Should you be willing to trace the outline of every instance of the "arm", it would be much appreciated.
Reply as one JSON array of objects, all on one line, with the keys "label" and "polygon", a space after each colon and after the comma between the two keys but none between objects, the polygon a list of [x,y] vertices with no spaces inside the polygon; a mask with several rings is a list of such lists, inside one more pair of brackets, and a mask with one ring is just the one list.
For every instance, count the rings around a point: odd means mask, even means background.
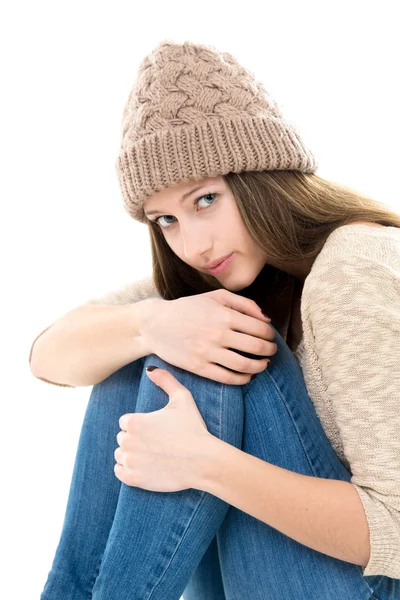
[{"label": "arm", "polygon": [[[139,349],[140,341],[135,332],[141,325],[134,325],[143,312],[131,307],[135,303],[153,297],[160,297],[151,277],[147,277],[108,292],[99,298],[91,298],[82,305],[71,311],[40,332],[31,345],[29,359],[29,366],[34,376],[50,384],[63,387],[74,387],[78,385],[93,385],[101,381],[126,364],[138,358],[143,351]],[[99,318],[106,328],[99,331]],[[132,346],[136,339],[136,349]],[[122,307],[130,304],[131,308]],[[111,306],[119,308],[110,310]],[[117,345],[114,351],[110,349]]]},{"label": "arm", "polygon": [[400,270],[399,249],[395,242],[386,242],[368,235],[368,241],[363,243],[349,234],[348,238],[342,235],[340,252],[335,251],[330,259],[319,265],[318,274],[309,278],[304,289],[304,313],[309,315],[308,322],[303,323],[315,340],[315,361],[319,368],[329,402],[339,430],[345,456],[352,474],[350,483],[359,496],[364,508],[370,531],[370,557],[363,576],[379,575],[400,579],[400,331]]},{"label": "arm", "polygon": [[270,464],[236,449],[215,437],[210,444],[207,458],[200,467],[198,487],[215,495],[313,549],[363,567],[364,576],[379,575],[400,579],[400,391],[400,272],[378,261],[383,252],[373,248],[374,239],[369,241],[371,256],[338,256],[318,270],[318,277],[308,280],[304,312],[310,314],[310,322],[304,324],[315,338],[317,353],[314,358],[321,371],[340,431],[352,475],[350,483],[301,475]]},{"label": "arm", "polygon": [[141,333],[142,328],[151,316],[155,303],[165,301],[156,297],[136,303],[118,306],[106,306],[84,305],[76,308],[64,315],[38,336],[31,348],[30,365],[31,371],[34,376],[47,382],[69,387],[96,385],[127,364],[150,353]]},{"label": "arm", "polygon": [[200,471],[197,488],[208,492],[273,527],[282,533],[313,549],[333,557],[352,563],[365,566],[369,559],[369,538],[368,527],[363,508],[358,495],[351,484],[347,482],[306,476],[273,465],[230,445],[213,435],[209,445],[209,454]]}]

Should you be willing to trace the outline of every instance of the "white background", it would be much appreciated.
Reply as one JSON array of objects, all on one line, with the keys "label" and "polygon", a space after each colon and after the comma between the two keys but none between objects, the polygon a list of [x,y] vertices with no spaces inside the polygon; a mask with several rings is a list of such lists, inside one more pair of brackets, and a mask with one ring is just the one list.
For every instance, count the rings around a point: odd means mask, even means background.
[{"label": "white background", "polygon": [[229,52],[257,76],[296,125],[319,163],[318,174],[359,190],[400,211],[398,184],[400,132],[398,71],[400,46],[395,2],[338,1],[332,2],[227,2],[163,2],[13,1],[2,7],[0,17],[1,71],[0,164],[2,300],[1,305],[1,450],[2,469],[1,517],[2,545],[6,553],[0,585],[0,595],[9,600],[39,598],[51,566],[61,530],[79,434],[91,387],[59,388],[36,379],[29,370],[28,357],[32,341],[41,330],[78,304],[150,273],[151,259],[146,226],[132,220],[123,208],[114,165],[118,153],[122,112],[142,58],[164,39],[210,44]]}]

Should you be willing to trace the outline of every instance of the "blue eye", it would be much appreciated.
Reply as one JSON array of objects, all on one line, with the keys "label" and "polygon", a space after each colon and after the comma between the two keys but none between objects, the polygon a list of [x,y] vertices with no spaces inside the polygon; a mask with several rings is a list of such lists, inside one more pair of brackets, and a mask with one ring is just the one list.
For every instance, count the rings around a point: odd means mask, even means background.
[{"label": "blue eye", "polygon": [[[214,193],[208,193],[196,199],[193,204],[196,205],[204,198],[209,197],[214,197],[212,204],[208,204],[203,208],[206,208],[210,206],[215,203],[215,199],[218,194]],[[171,215],[162,215],[154,220],[153,222],[158,224],[161,229],[166,229],[170,228],[170,226],[174,224],[174,222],[170,222],[168,226],[162,226],[158,221],[162,218],[169,217],[176,218]]]}]

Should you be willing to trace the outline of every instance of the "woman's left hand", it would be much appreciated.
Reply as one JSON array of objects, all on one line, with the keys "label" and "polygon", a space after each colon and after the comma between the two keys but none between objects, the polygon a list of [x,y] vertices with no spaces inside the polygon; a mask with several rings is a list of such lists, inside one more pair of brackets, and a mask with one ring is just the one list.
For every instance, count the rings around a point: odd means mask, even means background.
[{"label": "woman's left hand", "polygon": [[158,368],[152,371],[146,371],[149,378],[169,395],[169,402],[164,408],[148,413],[128,413],[121,416],[118,422],[122,430],[116,437],[119,446],[115,451],[114,456],[117,463],[114,467],[116,477],[126,484],[153,491],[171,492],[194,488],[200,479],[201,471],[209,455],[213,436],[208,430],[191,393],[171,373],[164,369]]}]

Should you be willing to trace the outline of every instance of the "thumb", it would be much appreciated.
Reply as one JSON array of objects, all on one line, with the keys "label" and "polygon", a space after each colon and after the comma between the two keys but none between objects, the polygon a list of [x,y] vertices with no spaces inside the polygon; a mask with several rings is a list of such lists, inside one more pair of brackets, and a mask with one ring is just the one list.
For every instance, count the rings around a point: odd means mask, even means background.
[{"label": "thumb", "polygon": [[186,395],[190,394],[189,390],[178,381],[173,374],[166,370],[158,367],[150,366],[146,368],[146,372],[148,376],[154,383],[160,387],[170,396],[170,400],[179,396],[183,396],[183,392]]},{"label": "thumb", "polygon": [[[194,410],[196,413],[206,431],[208,432],[207,426],[190,391],[182,384],[167,370],[150,366],[145,368],[148,376],[153,382],[164,390],[169,395],[169,400],[167,407],[172,405],[173,406],[177,404],[182,407],[182,402],[185,403],[185,407],[191,411]],[[148,368],[154,368],[150,372]]]}]

